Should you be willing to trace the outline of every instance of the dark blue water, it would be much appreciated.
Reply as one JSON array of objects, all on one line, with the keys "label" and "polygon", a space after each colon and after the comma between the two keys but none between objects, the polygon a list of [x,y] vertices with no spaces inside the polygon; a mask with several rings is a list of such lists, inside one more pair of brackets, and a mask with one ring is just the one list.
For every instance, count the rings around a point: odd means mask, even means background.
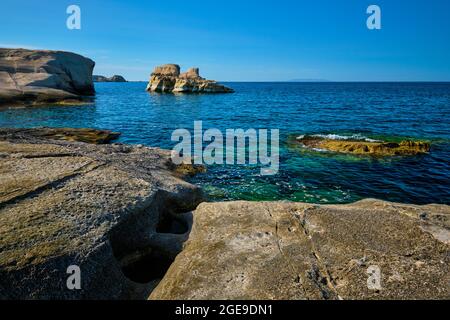
[{"label": "dark blue water", "polygon": [[[26,109],[11,109],[0,112],[0,127],[29,127],[42,126],[65,127],[90,127],[115,130],[122,133],[121,142],[171,148],[175,144],[169,140],[173,130],[180,128],[193,129],[194,120],[203,120],[203,127],[220,129],[255,128],[280,129],[281,162],[279,173],[274,176],[261,176],[259,168],[251,166],[210,166],[207,173],[193,178],[192,182],[202,185],[213,200],[235,199],[258,200],[277,200],[281,199],[322,203],[335,203],[350,202],[369,197],[408,203],[450,203],[450,84],[438,83],[227,83],[237,91],[233,94],[205,95],[170,95],[150,94],[145,91],[146,83],[98,83],[96,102],[87,106],[45,107]],[[400,140],[405,137],[426,140],[432,143],[431,154],[409,157],[377,158],[305,151],[289,141],[299,134],[319,134],[358,135],[383,140]]]}]

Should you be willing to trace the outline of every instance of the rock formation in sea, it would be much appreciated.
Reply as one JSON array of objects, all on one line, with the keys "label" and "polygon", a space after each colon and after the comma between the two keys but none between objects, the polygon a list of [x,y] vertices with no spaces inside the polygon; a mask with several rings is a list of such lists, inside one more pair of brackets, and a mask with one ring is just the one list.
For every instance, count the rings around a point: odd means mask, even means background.
[{"label": "rock formation in sea", "polygon": [[32,138],[43,139],[58,140],[82,142],[96,144],[105,144],[117,139],[120,135],[120,133],[107,130],[101,130],[85,128],[54,128],[42,127],[40,128],[12,128],[4,129],[0,128],[0,136],[4,139],[11,137],[17,140],[20,136],[26,140]]},{"label": "rock formation in sea", "polygon": [[298,142],[305,147],[314,150],[323,150],[335,152],[359,155],[389,156],[400,155],[414,155],[426,153],[430,152],[430,145],[428,142],[407,140],[399,142],[369,141],[346,139],[334,139],[323,137],[320,135],[305,135],[297,138]]},{"label": "rock formation in sea", "polygon": [[322,205],[282,202],[236,202],[202,203],[194,213],[194,222],[189,239],[161,282],[151,295],[149,299],[201,299],[250,300],[307,299],[450,299],[449,277],[450,271],[450,206],[432,205],[421,206],[392,203],[370,199],[347,205]]},{"label": "rock formation in sea", "polygon": [[111,77],[107,77],[100,75],[94,75],[93,77],[93,81],[96,82],[127,82],[125,78],[123,76],[119,75],[115,75]]},{"label": "rock formation in sea", "polygon": [[156,67],[151,75],[150,80],[147,87],[147,91],[165,93],[232,93],[234,90],[218,83],[212,80],[206,80],[199,75],[199,68],[192,68],[181,74],[179,65],[173,64],[167,64]]},{"label": "rock formation in sea", "polygon": [[11,49],[0,48],[0,105],[30,105],[44,103],[78,102],[83,101],[85,96],[91,96],[95,94],[92,76],[93,69],[95,65],[94,61],[77,54],[69,52],[41,50]]}]

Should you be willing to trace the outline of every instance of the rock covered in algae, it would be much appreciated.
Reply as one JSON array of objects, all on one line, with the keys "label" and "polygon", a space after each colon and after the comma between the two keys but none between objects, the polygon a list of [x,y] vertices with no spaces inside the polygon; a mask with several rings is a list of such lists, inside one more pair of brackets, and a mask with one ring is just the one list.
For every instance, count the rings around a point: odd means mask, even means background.
[{"label": "rock covered in algae", "polygon": [[323,150],[342,153],[361,155],[386,156],[393,156],[414,155],[428,153],[430,150],[430,146],[429,142],[406,140],[398,143],[396,142],[372,141],[347,139],[334,139],[323,137],[319,135],[305,135],[297,138],[298,142],[305,147],[312,150]]}]

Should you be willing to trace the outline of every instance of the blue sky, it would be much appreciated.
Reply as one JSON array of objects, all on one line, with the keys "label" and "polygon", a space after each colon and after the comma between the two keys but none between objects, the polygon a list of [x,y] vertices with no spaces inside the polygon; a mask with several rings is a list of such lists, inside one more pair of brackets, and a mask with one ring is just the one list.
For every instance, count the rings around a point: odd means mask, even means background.
[{"label": "blue sky", "polygon": [[[224,1],[198,0],[194,1],[114,0],[42,0],[38,1],[0,0],[0,47],[25,47],[73,51],[92,58],[97,64],[94,73],[107,75],[120,74],[131,80],[147,80],[154,66],[165,63],[179,63],[183,69],[198,65],[203,76],[223,81],[281,81],[295,79],[323,79],[339,81],[450,81],[450,0],[320,0],[270,1],[230,0]],[[371,31],[366,28],[366,8],[373,3],[382,8],[382,30]],[[68,30],[66,26],[66,7],[72,4],[80,5],[82,14],[82,30]]]}]

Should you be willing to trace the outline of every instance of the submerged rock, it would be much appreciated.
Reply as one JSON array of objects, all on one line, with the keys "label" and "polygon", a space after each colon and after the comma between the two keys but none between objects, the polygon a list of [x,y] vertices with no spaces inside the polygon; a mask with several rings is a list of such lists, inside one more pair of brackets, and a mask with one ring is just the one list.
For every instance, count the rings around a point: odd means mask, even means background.
[{"label": "submerged rock", "polygon": [[186,72],[180,74],[180,67],[175,64],[168,64],[156,67],[151,75],[149,83],[146,91],[166,93],[170,92],[175,93],[229,93],[234,92],[234,90],[218,83],[212,80],[206,80],[199,75],[199,68],[191,68]]},{"label": "submerged rock", "polygon": [[426,153],[430,152],[430,144],[422,141],[411,141],[409,140],[398,143],[394,142],[370,141],[334,139],[325,138],[320,136],[313,136],[306,135],[297,138],[297,141],[307,148],[317,150],[324,150],[328,151],[361,155],[387,156],[402,155],[414,155]]},{"label": "submerged rock", "polygon": [[124,77],[119,75],[115,75],[109,78],[104,76],[98,75],[94,75],[93,77],[93,81],[96,82],[127,82],[125,78]]},{"label": "submerged rock", "polygon": [[64,102],[68,103],[81,102],[85,100],[84,96],[91,96],[95,94],[92,77],[92,72],[95,64],[92,60],[70,52],[40,50],[12,49],[6,49],[0,48],[0,105],[30,105],[42,103],[57,103]]},{"label": "submerged rock", "polygon": [[42,127],[44,128],[22,129],[4,129],[0,128],[0,139],[6,139],[7,136],[10,139],[18,139],[23,136],[26,139],[31,137],[38,138],[42,138],[55,140],[75,141],[96,144],[103,144],[108,143],[116,139],[120,136],[120,133],[114,132],[107,130],[101,130],[85,128],[78,129],[70,128],[52,128]]},{"label": "submerged rock", "polygon": [[[177,257],[164,278],[152,293],[150,299],[311,299],[450,299],[450,207],[443,205],[418,206],[392,203],[375,200],[365,200],[353,204],[345,205],[321,205],[281,202],[242,202],[202,203],[195,212],[192,231],[183,251]],[[370,272],[380,270],[380,282],[368,287]]]},{"label": "submerged rock", "polygon": [[[0,135],[0,299],[109,299],[146,298],[162,276],[182,246],[188,235],[191,222],[190,212],[203,198],[199,188],[183,181],[175,176],[170,158],[170,152],[161,149],[116,144],[110,145],[98,145],[45,139],[40,132],[25,131],[19,132],[3,130]],[[70,290],[67,285],[69,266],[79,266],[81,273],[80,290]]]}]

